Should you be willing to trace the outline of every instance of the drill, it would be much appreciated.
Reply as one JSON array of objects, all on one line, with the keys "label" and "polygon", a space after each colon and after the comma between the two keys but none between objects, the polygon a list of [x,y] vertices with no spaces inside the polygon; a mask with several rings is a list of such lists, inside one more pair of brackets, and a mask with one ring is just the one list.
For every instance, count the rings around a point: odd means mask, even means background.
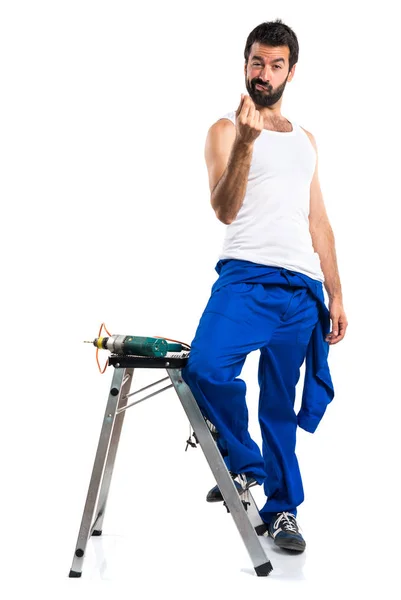
[{"label": "drill", "polygon": [[113,335],[108,337],[100,337],[96,338],[92,341],[87,341],[84,343],[90,343],[99,349],[106,349],[114,354],[123,355],[134,355],[154,357],[162,357],[166,356],[167,352],[180,352],[185,348],[179,343],[168,343],[165,339],[161,338],[121,335]]}]

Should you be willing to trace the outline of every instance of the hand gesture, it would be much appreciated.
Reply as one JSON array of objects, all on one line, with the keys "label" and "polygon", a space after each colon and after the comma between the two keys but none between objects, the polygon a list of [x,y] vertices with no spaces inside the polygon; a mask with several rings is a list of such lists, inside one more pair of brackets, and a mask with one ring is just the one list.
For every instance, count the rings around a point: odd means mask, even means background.
[{"label": "hand gesture", "polygon": [[251,145],[260,134],[264,127],[264,122],[263,117],[259,111],[257,110],[253,101],[248,95],[241,94],[241,100],[238,108],[236,112],[236,124],[237,138],[243,142]]}]

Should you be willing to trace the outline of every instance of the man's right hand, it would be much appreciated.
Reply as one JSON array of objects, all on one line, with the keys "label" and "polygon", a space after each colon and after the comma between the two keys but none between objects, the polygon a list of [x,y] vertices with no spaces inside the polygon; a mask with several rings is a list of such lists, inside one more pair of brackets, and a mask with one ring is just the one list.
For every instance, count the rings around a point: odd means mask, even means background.
[{"label": "man's right hand", "polygon": [[260,134],[264,127],[264,122],[263,117],[260,112],[256,109],[255,104],[251,98],[247,95],[241,94],[241,100],[238,108],[236,112],[236,131],[237,139],[247,144],[252,144]]}]

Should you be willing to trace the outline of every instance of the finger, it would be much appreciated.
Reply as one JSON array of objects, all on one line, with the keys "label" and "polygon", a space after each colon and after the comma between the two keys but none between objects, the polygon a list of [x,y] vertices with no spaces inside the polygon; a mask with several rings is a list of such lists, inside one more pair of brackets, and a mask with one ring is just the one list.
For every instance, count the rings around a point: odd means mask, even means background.
[{"label": "finger", "polygon": [[252,100],[251,101],[249,107],[248,117],[248,121],[251,126],[255,125],[254,124],[255,118],[255,114],[256,108]]},{"label": "finger", "polygon": [[333,343],[337,343],[343,339],[346,333],[347,326],[347,322],[345,322],[339,321],[339,332],[336,338],[333,339]]},{"label": "finger", "polygon": [[336,344],[343,339],[344,336],[341,336],[341,335],[334,338],[329,341],[329,345],[333,345]]},{"label": "finger", "polygon": [[251,97],[251,96],[248,95],[248,98],[252,106],[254,106],[256,109],[256,105],[255,103]]},{"label": "finger", "polygon": [[250,97],[245,95],[243,105],[241,111],[241,116],[245,122],[248,117],[250,106]]},{"label": "finger", "polygon": [[251,124],[254,129],[259,130],[261,129],[260,122],[260,111],[255,108],[255,111],[252,122]]},{"label": "finger", "polygon": [[335,344],[342,340],[344,338],[346,330],[346,325],[342,330],[341,327],[341,322],[340,324],[340,331],[338,335],[336,336],[332,335],[334,334],[330,334],[326,337],[326,341],[331,345]]},{"label": "finger", "polygon": [[238,107],[236,112],[237,116],[240,114],[244,101],[244,94],[241,94],[241,98],[240,103]]},{"label": "finger", "polygon": [[347,326],[347,321],[343,322],[340,317],[332,320],[333,324],[333,328],[328,337],[333,340],[335,339],[338,341],[344,338]]},{"label": "finger", "polygon": [[250,112],[250,126],[253,128],[255,128],[259,122],[258,113],[257,109],[255,108],[251,114]]},{"label": "finger", "polygon": [[333,330],[327,334],[325,339],[327,340],[325,341],[330,341],[336,338],[335,334],[334,336],[334,332]]}]

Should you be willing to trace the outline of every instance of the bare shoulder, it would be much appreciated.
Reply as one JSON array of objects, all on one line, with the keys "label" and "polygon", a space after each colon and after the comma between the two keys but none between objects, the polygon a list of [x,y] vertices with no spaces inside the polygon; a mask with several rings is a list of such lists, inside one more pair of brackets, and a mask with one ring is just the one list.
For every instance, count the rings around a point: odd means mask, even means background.
[{"label": "bare shoulder", "polygon": [[317,146],[315,138],[312,133],[306,130],[306,129],[302,127],[300,128],[306,133],[314,148],[317,153]]},{"label": "bare shoulder", "polygon": [[235,131],[236,129],[234,123],[229,119],[224,117],[219,119],[214,123],[213,123],[209,129],[209,133],[216,135],[232,136],[235,135]]},{"label": "bare shoulder", "polygon": [[236,129],[234,123],[227,118],[221,118],[211,125],[207,133],[206,146],[206,150],[210,150],[225,153],[229,152],[236,136]]}]

